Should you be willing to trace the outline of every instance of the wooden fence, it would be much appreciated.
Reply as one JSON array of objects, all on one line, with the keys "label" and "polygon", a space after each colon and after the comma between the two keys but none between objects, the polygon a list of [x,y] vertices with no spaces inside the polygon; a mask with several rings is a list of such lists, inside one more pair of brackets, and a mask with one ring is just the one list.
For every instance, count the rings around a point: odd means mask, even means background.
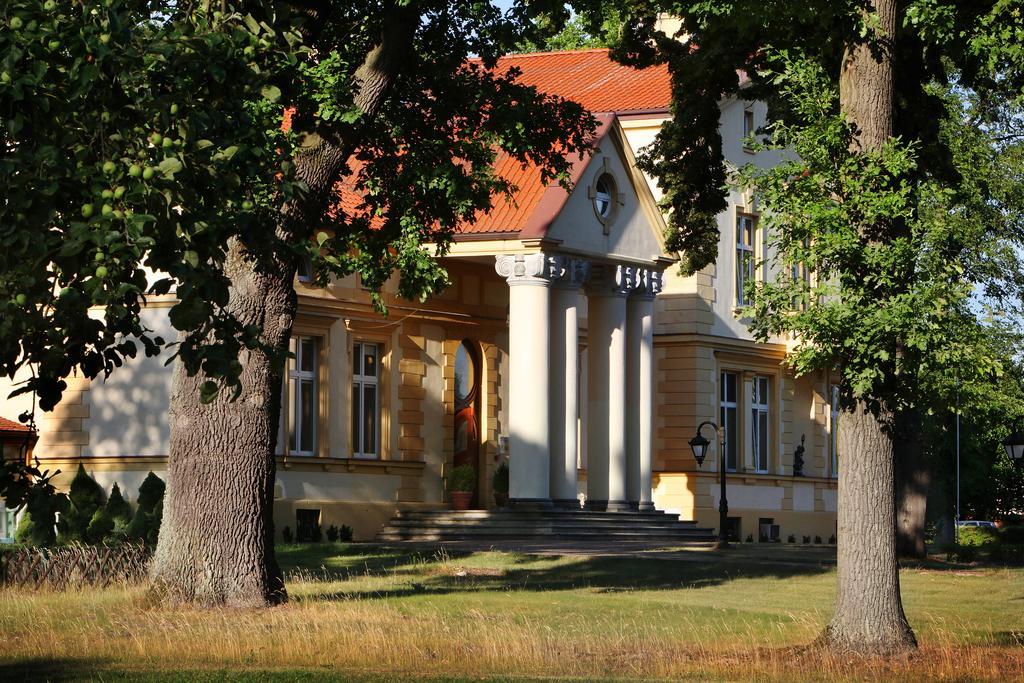
[{"label": "wooden fence", "polygon": [[152,554],[144,545],[126,544],[115,547],[97,546],[75,546],[52,548],[14,548],[0,550],[0,586],[35,590],[46,588],[59,590],[92,588],[104,588],[114,584],[135,584],[146,579]]}]

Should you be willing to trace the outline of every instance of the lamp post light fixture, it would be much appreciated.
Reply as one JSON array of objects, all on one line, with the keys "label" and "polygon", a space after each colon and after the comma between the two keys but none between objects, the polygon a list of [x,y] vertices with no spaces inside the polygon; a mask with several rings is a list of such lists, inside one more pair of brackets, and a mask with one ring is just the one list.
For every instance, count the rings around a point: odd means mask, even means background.
[{"label": "lamp post light fixture", "polygon": [[1019,465],[1024,457],[1024,427],[1018,427],[1015,431],[1008,436],[1006,440],[1004,440],[1003,445],[1009,458],[1014,465]]},{"label": "lamp post light fixture", "polygon": [[718,541],[716,545],[717,548],[725,548],[729,547],[727,527],[728,517],[728,504],[726,494],[725,432],[712,421],[704,421],[698,426],[696,435],[689,443],[698,466],[701,467],[705,459],[710,441],[702,435],[701,430],[706,426],[711,426],[719,437],[719,448],[718,455],[720,466],[720,494],[719,511],[720,515]]}]

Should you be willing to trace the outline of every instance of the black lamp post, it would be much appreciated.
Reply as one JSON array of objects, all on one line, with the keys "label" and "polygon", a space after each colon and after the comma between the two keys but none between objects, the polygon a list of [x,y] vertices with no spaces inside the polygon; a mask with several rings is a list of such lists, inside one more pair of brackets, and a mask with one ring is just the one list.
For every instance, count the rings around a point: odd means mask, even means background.
[{"label": "black lamp post", "polygon": [[720,487],[721,485],[719,509],[720,517],[717,548],[727,548],[729,545],[727,528],[728,516],[728,506],[726,494],[726,468],[725,445],[725,433],[714,422],[704,421],[698,426],[696,436],[688,442],[699,467],[703,464],[710,442],[702,435],[701,430],[706,426],[711,426],[719,436]]},{"label": "black lamp post", "polygon": [[1024,457],[1024,428],[1019,427],[1002,443],[1009,458],[1014,465],[1019,465]]}]

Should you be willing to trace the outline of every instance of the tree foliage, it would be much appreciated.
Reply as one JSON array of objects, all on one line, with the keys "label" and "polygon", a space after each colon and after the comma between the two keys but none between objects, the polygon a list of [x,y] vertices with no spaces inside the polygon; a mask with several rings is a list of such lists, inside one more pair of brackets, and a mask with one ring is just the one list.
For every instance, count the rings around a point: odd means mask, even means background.
[{"label": "tree foliage", "polygon": [[[242,325],[226,308],[231,284],[222,269],[232,238],[239,238],[257,268],[276,268],[309,256],[319,281],[355,273],[374,291],[398,270],[401,295],[415,300],[443,288],[447,278],[433,256],[444,252],[457,224],[489,206],[493,196],[513,190],[507,180],[494,176],[490,165],[498,148],[542,167],[547,178],[567,178],[565,153],[584,148],[593,122],[574,104],[542,95],[491,69],[499,55],[540,31],[531,19],[565,13],[556,2],[521,3],[506,13],[488,4],[471,2],[353,3],[183,3],[172,0],[90,0],[62,3],[7,2],[5,31],[0,32],[0,133],[4,154],[0,162],[0,234],[7,248],[0,255],[0,371],[11,378],[24,367],[33,375],[18,390],[35,392],[44,411],[53,407],[73,371],[89,378],[108,373],[141,351],[154,355],[170,343],[147,330],[139,315],[147,297],[175,294],[171,323],[183,334],[173,351],[192,375],[200,372],[237,390],[241,349],[260,349],[283,363],[282,350],[264,346],[258,327]],[[413,27],[398,92],[377,115],[364,120],[355,102],[357,70],[383,33],[398,25]],[[334,184],[310,193],[309,179],[296,177],[295,154],[319,140],[346,140],[349,155],[338,176],[360,200],[327,210]],[[217,385],[204,385],[210,399]]]}]

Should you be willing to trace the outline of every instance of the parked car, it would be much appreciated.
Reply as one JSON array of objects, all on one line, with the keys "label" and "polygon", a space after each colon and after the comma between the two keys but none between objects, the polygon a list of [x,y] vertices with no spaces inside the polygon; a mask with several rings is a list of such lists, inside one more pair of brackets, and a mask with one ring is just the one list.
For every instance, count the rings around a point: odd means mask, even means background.
[{"label": "parked car", "polygon": [[962,520],[958,522],[958,527],[981,527],[996,528],[996,524],[992,521],[978,520]]}]

